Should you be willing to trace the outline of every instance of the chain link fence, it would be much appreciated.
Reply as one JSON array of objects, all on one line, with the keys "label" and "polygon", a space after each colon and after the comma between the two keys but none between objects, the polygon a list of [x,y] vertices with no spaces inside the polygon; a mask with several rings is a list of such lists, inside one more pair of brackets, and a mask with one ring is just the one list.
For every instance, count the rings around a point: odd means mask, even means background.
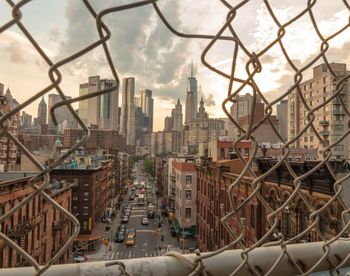
[{"label": "chain link fence", "polygon": [[[62,79],[60,68],[98,47],[102,47],[111,72],[118,86],[120,82],[107,43],[112,33],[103,20],[106,15],[147,5],[153,6],[155,12],[168,29],[176,36],[188,39],[199,39],[209,41],[201,55],[201,61],[207,68],[227,80],[228,84],[227,96],[222,105],[223,110],[229,119],[242,134],[234,144],[238,156],[245,165],[244,169],[227,191],[232,211],[222,218],[222,223],[233,238],[233,242],[214,252],[202,254],[197,250],[196,256],[191,258],[172,252],[167,254],[192,266],[192,275],[207,275],[203,262],[218,255],[224,251],[237,247],[242,249],[240,263],[230,275],[239,275],[247,266],[252,275],[273,275],[275,269],[285,257],[301,275],[307,275],[316,270],[321,263],[328,262],[328,269],[336,274],[349,259],[350,253],[336,262],[330,260],[331,246],[347,233],[350,224],[347,218],[349,209],[340,197],[344,182],[349,180],[350,174],[339,177],[330,163],[333,149],[349,135],[350,128],[346,129],[340,138],[336,142],[327,143],[315,126],[315,114],[334,99],[338,99],[345,113],[345,119],[349,119],[350,113],[341,95],[350,73],[340,76],[333,70],[327,58],[330,42],[350,27],[348,23],[328,36],[323,36],[312,12],[317,0],[307,0],[304,9],[285,22],[279,20],[268,0],[261,1],[278,28],[275,38],[258,52],[251,52],[237,34],[233,25],[241,9],[251,1],[245,0],[233,5],[228,1],[222,0],[218,1],[227,8],[227,15],[222,26],[216,34],[195,34],[183,33],[170,24],[155,0],[147,0],[124,5],[119,5],[96,12],[87,0],[83,0],[84,5],[96,22],[99,39],[93,43],[55,63],[49,57],[22,22],[21,8],[35,1],[25,0],[15,2],[7,0],[8,5],[12,7],[12,19],[0,27],[0,34],[16,25],[49,67],[48,74],[51,83],[24,102],[6,114],[1,113],[0,124],[0,137],[8,137],[31,161],[40,171],[39,175],[31,178],[30,182],[33,192],[13,208],[0,217],[0,224],[29,202],[33,197],[39,194],[62,213],[74,225],[72,235],[63,247],[43,266],[39,266],[36,260],[2,232],[0,232],[0,238],[26,260],[35,270],[37,274],[41,274],[60,258],[69,248],[78,235],[80,227],[76,218],[53,200],[45,191],[50,181],[49,176],[50,171],[67,158],[89,138],[89,130],[72,107],[72,103],[111,92],[117,88],[116,86],[90,94],[68,100],[61,87]],[[71,112],[81,128],[85,131],[85,136],[50,166],[45,168],[19,140],[10,131],[11,117],[53,89],[63,98],[61,102],[52,107],[49,114],[56,123],[54,110],[64,104]],[[273,47],[279,47],[286,61],[294,72],[294,82],[289,89],[280,93],[279,97],[269,102],[255,80],[262,70],[261,58]],[[283,39],[289,27],[303,17],[309,17],[321,43],[319,52],[314,58],[302,66],[296,65],[283,44]],[[293,138],[287,141],[281,136],[271,120],[274,105],[285,99],[292,93],[298,94],[302,105],[307,111],[307,123]],[[304,97],[300,86],[306,71],[314,66],[319,61],[323,61],[334,80],[334,93],[326,101],[311,107]],[[275,133],[283,144],[281,150],[282,156],[269,170],[258,176],[251,168],[259,146],[254,133],[262,124],[268,122]],[[301,136],[311,129],[323,147],[321,161],[313,168],[300,175],[295,172],[288,159],[290,148]],[[264,236],[252,245],[246,246],[244,240],[244,227],[238,213],[254,196],[267,212],[268,230]],[[322,167],[327,167],[335,181],[333,197],[320,208],[316,209],[301,190],[301,182]],[[247,87],[252,91],[253,99],[260,97],[266,106],[264,116],[257,124],[250,120],[247,128],[243,128],[233,117],[228,110],[228,105],[235,102],[235,97]],[[293,191],[278,207],[272,208],[261,192],[261,188],[266,178],[283,165],[286,167],[293,178]],[[298,195],[309,211],[309,226],[291,238],[284,237],[278,227],[282,212]],[[288,245],[308,235],[315,231],[322,242],[322,254],[308,269],[288,251]],[[230,41],[234,43],[231,72],[228,74],[208,62],[207,55],[218,41]],[[334,237],[325,237],[318,227],[321,214],[331,207],[335,201],[342,207],[342,227]],[[279,246],[281,250],[268,269],[263,270],[251,263],[253,251],[258,247],[271,245]],[[240,183],[248,171],[252,176],[251,193],[242,203],[236,204],[231,191]],[[243,140],[250,140],[253,145],[253,151],[248,160],[242,157],[236,145]],[[236,70],[239,65],[245,66],[247,78],[237,77]],[[240,50],[247,58],[246,64],[239,64],[238,55]],[[241,231],[233,231],[229,223],[233,219]],[[344,9],[350,10],[349,4],[343,0]],[[125,272],[125,266],[120,262],[115,263]],[[271,235],[276,237],[275,242],[268,242]],[[250,111],[254,111],[254,101]]]}]

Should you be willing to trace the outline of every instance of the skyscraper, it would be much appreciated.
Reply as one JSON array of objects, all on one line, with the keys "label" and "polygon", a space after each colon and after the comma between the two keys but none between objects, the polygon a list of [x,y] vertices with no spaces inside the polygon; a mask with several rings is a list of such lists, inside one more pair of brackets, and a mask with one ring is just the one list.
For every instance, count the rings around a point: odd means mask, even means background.
[{"label": "skyscraper", "polygon": [[131,77],[123,78],[122,95],[121,115],[120,126],[120,133],[125,137],[127,141],[127,145],[135,145],[135,105],[134,101],[135,85],[135,78]]},{"label": "skyscraper", "polygon": [[197,110],[198,101],[197,88],[197,81],[195,77],[194,78],[193,66],[193,62],[191,65],[191,74],[189,78],[188,76],[187,91],[186,99],[185,118],[185,124],[188,124],[188,122],[193,120],[196,116]]},{"label": "skyscraper", "polygon": [[177,131],[182,131],[183,127],[183,121],[182,106],[180,102],[179,97],[176,105],[175,108],[172,109],[172,113],[173,123],[172,130]]},{"label": "skyscraper", "polygon": [[[117,88],[109,93],[106,93],[102,95],[97,97],[93,97],[79,102],[79,115],[85,124],[86,123],[88,126],[93,125],[97,125],[101,129],[109,129],[118,130],[118,118],[119,88],[117,85]],[[117,84],[115,80],[101,79],[100,80],[100,76],[91,76],[88,83],[80,84],[79,91],[79,95],[81,96],[96,92],[100,90],[104,90],[116,86]]]},{"label": "skyscraper", "polygon": [[[67,106],[62,106],[56,109],[55,110],[55,114],[57,121],[58,125],[66,120],[69,121],[71,121],[75,120],[69,109],[68,110]],[[49,94],[48,99],[48,112],[49,112],[52,106],[62,101],[62,99],[60,95],[56,94]],[[48,123],[49,125],[53,125],[53,123],[51,117],[52,116],[48,116]],[[66,96],[67,99],[71,99],[71,97],[70,96]]]},{"label": "skyscraper", "polygon": [[140,92],[140,104],[143,112],[146,116],[148,119],[149,124],[147,128],[149,133],[153,131],[153,101],[154,101],[152,97],[152,90],[148,89],[141,89]]},{"label": "skyscraper", "polygon": [[[230,109],[230,114],[236,122],[240,122],[239,121],[240,118],[246,116],[251,115],[251,109],[253,102],[253,96],[250,94],[246,93],[245,95],[236,95],[235,100]],[[229,133],[229,137],[235,140],[239,137],[240,133],[237,127],[235,127],[231,122]],[[261,101],[260,97],[256,97],[256,103],[261,103]]]},{"label": "skyscraper", "polygon": [[[99,128],[103,129],[107,129],[118,130],[118,116],[119,92],[118,87],[117,89],[109,93],[104,94],[100,96],[99,116]],[[100,89],[103,90],[113,87],[117,84],[115,80],[110,80],[104,79],[100,81]]]},{"label": "skyscraper", "polygon": [[44,97],[43,96],[39,104],[38,109],[38,114],[37,121],[38,125],[46,124],[47,112],[47,105],[44,99]]},{"label": "skyscraper", "polygon": [[[84,101],[79,101],[79,115],[82,121],[86,124],[87,124],[88,112],[88,100],[82,100]],[[89,83],[83,83],[85,84],[80,84],[79,89],[79,96],[83,96],[88,94],[89,90]]]}]

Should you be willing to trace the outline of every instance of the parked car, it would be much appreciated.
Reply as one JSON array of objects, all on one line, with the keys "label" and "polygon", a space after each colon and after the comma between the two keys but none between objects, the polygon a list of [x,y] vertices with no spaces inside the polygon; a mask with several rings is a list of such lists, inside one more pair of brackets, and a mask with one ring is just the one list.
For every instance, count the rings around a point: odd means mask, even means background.
[{"label": "parked car", "polygon": [[122,220],[121,218],[121,223],[128,223],[128,218],[129,220],[128,216],[123,216]]},{"label": "parked car", "polygon": [[149,223],[149,221],[147,217],[143,217],[141,220],[141,224],[144,225],[148,225]]},{"label": "parked car", "polygon": [[128,216],[129,218],[130,214],[130,211],[124,211],[123,214],[124,216]]},{"label": "parked car", "polygon": [[118,228],[117,232],[121,232],[125,233],[126,231],[126,225],[125,224],[121,224]]},{"label": "parked car", "polygon": [[115,242],[123,242],[125,238],[125,233],[121,231],[122,232],[117,232],[117,233],[115,237]]},{"label": "parked car", "polygon": [[131,246],[135,245],[135,239],[132,235],[128,235],[128,236],[125,242],[126,246]]},{"label": "parked car", "polygon": [[127,231],[128,237],[130,235],[134,237],[136,236],[136,232],[135,228],[129,228]]}]

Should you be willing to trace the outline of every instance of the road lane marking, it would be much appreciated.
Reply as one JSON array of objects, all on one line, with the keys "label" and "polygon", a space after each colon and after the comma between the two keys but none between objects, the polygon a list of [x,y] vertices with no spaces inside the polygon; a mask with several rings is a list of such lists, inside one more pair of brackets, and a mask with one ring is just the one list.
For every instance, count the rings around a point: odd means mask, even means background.
[{"label": "road lane marking", "polygon": [[113,252],[110,258],[112,260],[114,257],[115,252]]},{"label": "road lane marking", "polygon": [[130,218],[145,217],[145,215],[130,215]]},{"label": "road lane marking", "polygon": [[153,230],[143,229],[141,230],[136,230],[137,233],[153,233],[154,231]]},{"label": "road lane marking", "polygon": [[148,257],[147,251],[145,254],[145,257]]},{"label": "road lane marking", "polygon": [[131,256],[131,251],[129,251],[128,259],[129,258],[130,260]]}]

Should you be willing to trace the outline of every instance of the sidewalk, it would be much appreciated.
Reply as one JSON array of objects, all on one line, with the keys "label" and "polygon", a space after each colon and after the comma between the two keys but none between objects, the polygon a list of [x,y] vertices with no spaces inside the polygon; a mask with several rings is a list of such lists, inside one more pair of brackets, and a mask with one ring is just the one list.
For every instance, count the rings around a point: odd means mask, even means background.
[{"label": "sidewalk", "polygon": [[[160,242],[167,246],[170,245],[170,246],[169,250],[177,252],[182,253],[182,250],[178,241],[176,237],[172,237],[171,232],[171,230],[166,218],[165,217],[165,222],[163,223],[161,228],[159,229],[158,236],[160,241],[161,236],[164,235],[164,242]],[[165,254],[164,250],[163,251]]]},{"label": "sidewalk", "polygon": [[[119,220],[120,213],[125,204],[124,201],[121,205],[120,210],[117,210],[115,218],[114,217],[111,225],[109,225],[111,230],[107,231],[103,230],[105,229],[106,224],[100,222],[96,224],[94,229],[93,232],[98,231],[102,232],[101,233],[102,239],[96,242],[94,251],[88,252],[87,256],[89,261],[108,260],[113,258],[114,252],[114,241],[115,235],[119,226],[120,226],[120,218]],[[103,240],[104,238],[108,238],[111,240],[108,246],[103,245]],[[109,249],[111,245],[111,252]]]}]

